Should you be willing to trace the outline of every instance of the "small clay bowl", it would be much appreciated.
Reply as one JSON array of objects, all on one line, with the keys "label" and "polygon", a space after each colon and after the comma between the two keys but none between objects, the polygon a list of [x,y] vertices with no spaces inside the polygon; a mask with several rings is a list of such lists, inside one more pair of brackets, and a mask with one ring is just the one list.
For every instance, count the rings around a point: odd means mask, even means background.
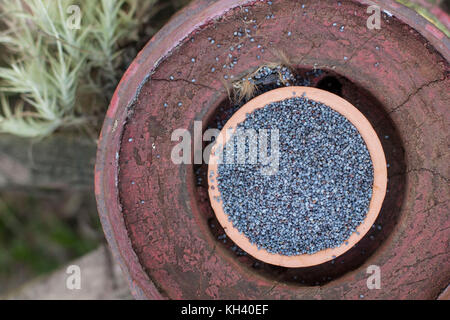
[{"label": "small clay bowl", "polygon": [[[286,87],[270,91],[253,99],[239,109],[226,124],[217,138],[215,144],[211,149],[208,168],[208,174],[209,194],[211,205],[219,222],[224,229],[228,237],[233,241],[243,250],[252,256],[264,262],[279,266],[294,268],[318,265],[340,256],[353,247],[358,241],[362,239],[374,223],[380,211],[385,196],[387,185],[387,169],[384,151],[376,133],[371,125],[361,112],[348,102],[335,94],[320,89],[308,87]],[[271,253],[262,248],[258,249],[256,245],[251,243],[247,237],[239,232],[232,224],[222,206],[223,202],[215,199],[221,199],[217,180],[219,155],[230,136],[225,134],[226,129],[234,131],[239,123],[243,122],[248,114],[271,103],[295,97],[303,96],[311,100],[325,104],[345,117],[355,126],[364,140],[370,154],[374,170],[374,178],[372,194],[368,212],[364,221],[357,227],[357,231],[352,234],[346,242],[338,247],[322,250],[313,254],[304,254],[293,256],[289,256]]]}]

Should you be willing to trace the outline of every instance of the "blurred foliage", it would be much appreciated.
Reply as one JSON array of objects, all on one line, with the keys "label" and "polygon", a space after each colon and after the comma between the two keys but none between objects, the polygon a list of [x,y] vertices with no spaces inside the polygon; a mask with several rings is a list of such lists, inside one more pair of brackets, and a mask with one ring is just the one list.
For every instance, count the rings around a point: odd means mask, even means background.
[{"label": "blurred foliage", "polygon": [[[2,52],[0,68],[0,131],[24,137],[43,137],[49,135],[59,128],[84,125],[95,126],[95,114],[103,114],[112,93],[124,70],[122,66],[128,62],[122,52],[125,45],[136,45],[140,38],[140,30],[155,17],[161,14],[168,8],[179,9],[179,4],[187,1],[175,0],[101,0],[97,1],[85,0],[1,0],[0,5],[0,45]],[[79,28],[74,28],[77,18],[72,6],[78,6],[80,15]],[[157,27],[147,29],[146,41],[157,31]]]},{"label": "blurred foliage", "polygon": [[85,195],[64,194],[64,192],[51,192],[47,191],[36,196],[25,192],[14,192],[4,193],[0,201],[0,292],[4,290],[5,283],[10,279],[19,276],[17,281],[21,282],[31,276],[51,271],[67,261],[71,260],[95,249],[102,239],[101,227],[96,213],[95,202],[88,191]]},{"label": "blurred foliage", "polygon": [[[395,0],[399,3],[414,10],[423,17],[427,20],[433,24],[439,29],[448,37],[450,37],[450,32],[442,22],[433,14],[426,8],[416,1],[406,0]],[[435,6],[439,5],[440,1],[432,0],[427,0],[430,4]],[[448,2],[446,5],[445,0],[442,4],[442,6],[447,5],[448,7]],[[449,8],[443,8],[443,10],[447,10]]]},{"label": "blurred foliage", "polygon": [[[7,54],[4,67],[0,68],[0,97],[4,116],[0,120],[0,131],[27,137],[45,136],[51,133],[60,126],[73,124],[83,119],[75,113],[76,94],[82,83],[88,83],[91,90],[101,92],[101,83],[97,79],[107,78],[114,81],[116,74],[114,63],[118,55],[117,47],[120,40],[135,28],[133,21],[136,6],[129,6],[127,11],[121,9],[125,6],[125,0],[82,1],[60,0],[33,0],[29,1],[15,0],[3,0],[0,5],[2,16],[3,29],[0,35],[0,42]],[[69,21],[69,16],[66,12],[71,5],[77,5],[79,9],[80,24],[77,31]],[[93,76],[94,69],[98,77]],[[11,106],[11,100],[16,103]]]}]

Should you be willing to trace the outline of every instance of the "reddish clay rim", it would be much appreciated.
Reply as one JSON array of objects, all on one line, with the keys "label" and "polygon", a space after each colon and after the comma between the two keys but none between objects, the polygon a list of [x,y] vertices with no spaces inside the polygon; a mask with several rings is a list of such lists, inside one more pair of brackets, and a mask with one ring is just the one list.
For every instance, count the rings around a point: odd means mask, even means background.
[{"label": "reddish clay rim", "polygon": [[[220,133],[216,141],[218,141],[211,150],[208,172],[209,195],[212,207],[219,222],[229,237],[242,249],[259,260],[275,265],[292,268],[314,266],[333,259],[343,254],[354,246],[369,230],[376,220],[381,209],[386,192],[387,182],[387,169],[385,155],[380,140],[369,122],[359,110],[345,100],[334,94],[320,89],[309,87],[287,87],[273,90],[254,98],[238,110],[226,124]],[[374,180],[372,197],[367,215],[363,223],[357,227],[357,232],[353,233],[345,244],[335,248],[325,249],[313,254],[305,254],[294,256],[288,256],[270,253],[264,249],[260,249],[249,241],[247,237],[239,232],[228,219],[228,215],[223,210],[222,201],[215,201],[220,195],[217,179],[218,175],[218,162],[220,153],[230,136],[224,133],[228,130],[235,130],[238,124],[246,120],[246,115],[273,102],[279,101],[294,97],[299,97],[303,95],[309,99],[325,104],[348,119],[358,130],[365,142],[371,157],[374,169]]]}]

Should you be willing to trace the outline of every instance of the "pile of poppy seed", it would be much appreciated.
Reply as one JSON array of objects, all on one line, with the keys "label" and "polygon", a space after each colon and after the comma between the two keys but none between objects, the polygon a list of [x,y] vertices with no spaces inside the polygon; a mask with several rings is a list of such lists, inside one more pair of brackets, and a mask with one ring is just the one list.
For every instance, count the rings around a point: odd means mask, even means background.
[{"label": "pile of poppy seed", "polygon": [[[349,237],[365,219],[372,194],[373,168],[370,156],[364,141],[357,130],[345,117],[323,104],[302,97],[288,99],[270,104],[247,115],[246,120],[238,125],[238,129],[254,129],[257,133],[261,129],[270,129],[277,128],[279,132],[279,166],[276,174],[268,175],[263,173],[261,163],[228,163],[226,157],[218,167],[218,185],[224,210],[232,224],[254,244],[270,252],[289,256],[303,254],[312,254],[325,249],[346,245]],[[246,149],[249,150],[249,143],[256,143],[246,140]],[[268,153],[271,154],[270,139]]]}]

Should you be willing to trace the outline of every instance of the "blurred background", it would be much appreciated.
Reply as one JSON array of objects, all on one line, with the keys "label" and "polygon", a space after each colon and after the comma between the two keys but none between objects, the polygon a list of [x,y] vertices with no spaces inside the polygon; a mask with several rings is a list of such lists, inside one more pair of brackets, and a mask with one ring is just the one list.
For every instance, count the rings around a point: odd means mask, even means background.
[{"label": "blurred background", "polygon": [[[93,171],[95,160],[97,138],[111,97],[122,75],[139,51],[168,20],[191,0],[1,0],[0,9],[0,298],[117,298],[124,299],[131,298],[126,283],[105,246],[105,241],[97,214],[93,186]],[[449,11],[450,1],[438,0],[397,0],[432,22],[449,37],[448,18],[441,13]],[[72,263],[80,265],[93,280],[82,294],[72,297],[64,290],[65,266]]]}]

